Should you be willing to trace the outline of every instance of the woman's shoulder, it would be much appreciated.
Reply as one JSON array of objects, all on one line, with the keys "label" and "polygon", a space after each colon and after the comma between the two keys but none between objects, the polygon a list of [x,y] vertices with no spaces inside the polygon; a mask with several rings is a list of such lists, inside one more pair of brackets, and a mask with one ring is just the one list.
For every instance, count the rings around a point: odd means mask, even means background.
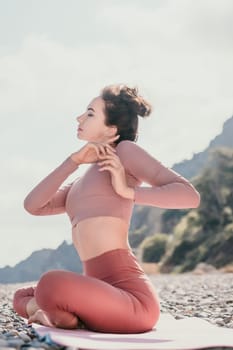
[{"label": "woman's shoulder", "polygon": [[129,156],[132,160],[133,157],[142,158],[140,157],[144,158],[146,156],[150,156],[150,154],[141,146],[132,141],[126,140],[122,140],[116,147],[116,151],[119,157],[128,158]]},{"label": "woman's shoulder", "polygon": [[137,151],[142,149],[142,147],[141,147],[134,142],[129,140],[124,140],[120,142],[116,147],[117,154],[118,153],[120,153],[128,151],[133,152],[137,152]]},{"label": "woman's shoulder", "polygon": [[119,143],[116,148],[116,152],[123,164],[125,168],[134,173],[141,171],[142,168],[152,168],[156,170],[156,171],[161,167],[162,163],[150,153],[142,147],[135,143],[135,142],[127,140],[124,140]]},{"label": "woman's shoulder", "polygon": [[116,148],[116,152],[120,159],[126,169],[129,168],[135,168],[135,164],[139,163],[137,162],[143,163],[146,158],[150,157],[150,156],[148,152],[144,150],[141,146],[132,141],[127,140],[123,140],[118,144]]}]

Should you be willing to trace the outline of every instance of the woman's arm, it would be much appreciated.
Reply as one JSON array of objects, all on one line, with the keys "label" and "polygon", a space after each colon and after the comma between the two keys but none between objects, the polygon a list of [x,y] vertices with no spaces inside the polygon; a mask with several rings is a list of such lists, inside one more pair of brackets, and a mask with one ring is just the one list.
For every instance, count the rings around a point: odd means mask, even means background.
[{"label": "woman's arm", "polygon": [[65,203],[68,192],[71,186],[71,184],[67,186],[60,188],[61,185],[67,177],[77,169],[80,164],[93,163],[100,159],[104,159],[107,154],[114,151],[114,150],[110,144],[116,140],[120,136],[119,135],[106,139],[105,142],[88,142],[79,150],[73,153],[58,167],[44,179],[29,193],[24,202],[24,206],[27,211],[34,215],[46,215],[59,214],[65,212]]},{"label": "woman's arm", "polygon": [[59,214],[65,212],[65,203],[67,195],[71,185],[67,185],[60,188],[61,184],[66,180],[68,176],[72,173],[78,168],[78,164],[71,159],[69,156],[64,162],[53,171],[38,184],[27,196],[24,201],[24,208],[30,213],[34,215],[48,215]]},{"label": "woman's arm", "polygon": [[137,186],[134,188],[135,194],[134,200],[136,204],[155,206],[162,208],[178,209],[183,208],[195,208],[199,206],[200,202],[200,194],[189,181],[171,169],[166,167],[160,162],[143,149],[131,141],[121,141],[117,147],[117,153],[125,169],[140,182],[144,182],[152,186],[151,187]]}]

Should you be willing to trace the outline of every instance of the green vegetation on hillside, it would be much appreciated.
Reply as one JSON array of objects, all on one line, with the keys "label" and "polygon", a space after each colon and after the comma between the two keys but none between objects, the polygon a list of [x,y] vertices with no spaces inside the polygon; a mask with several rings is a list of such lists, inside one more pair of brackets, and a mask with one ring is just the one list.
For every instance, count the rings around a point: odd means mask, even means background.
[{"label": "green vegetation on hillside", "polygon": [[[192,181],[191,181],[201,194],[201,202],[199,207],[195,209],[181,210],[169,210],[165,211],[162,217],[163,223],[162,227],[170,228],[169,239],[167,239],[166,249],[160,259],[161,271],[166,272],[176,271],[181,272],[192,270],[199,262],[205,262],[213,265],[218,268],[228,264],[233,263],[233,163],[233,149],[224,147],[214,149],[210,153],[208,162],[202,173]],[[141,243],[142,255],[146,262],[156,262],[157,260],[160,243],[157,242],[155,233],[154,238],[146,239]],[[164,225],[164,220],[167,221]]]},{"label": "green vegetation on hillside", "polygon": [[152,261],[158,263],[165,253],[169,237],[168,235],[160,233],[156,234],[148,237],[142,242],[141,247],[143,252],[142,257],[143,262],[150,262]]}]

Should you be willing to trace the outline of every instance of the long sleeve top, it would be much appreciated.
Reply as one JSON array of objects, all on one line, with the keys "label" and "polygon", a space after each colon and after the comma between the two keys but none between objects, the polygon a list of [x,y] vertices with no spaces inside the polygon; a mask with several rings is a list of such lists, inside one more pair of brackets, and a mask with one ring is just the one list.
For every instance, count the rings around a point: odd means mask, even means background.
[{"label": "long sleeve top", "polygon": [[[127,184],[135,190],[135,199],[130,199],[124,198],[117,194],[114,190],[111,183],[111,176],[109,171],[98,172],[99,166],[95,163],[91,164],[83,176],[66,186],[62,186],[63,183],[79,166],[69,157],[45,178],[29,193],[24,202],[25,209],[35,215],[49,215],[67,212],[73,227],[84,218],[100,216],[109,216],[122,218],[129,226],[134,204],[153,206],[163,208],[177,209],[186,208],[195,208],[199,206],[200,200],[200,194],[189,181],[171,169],[165,166],[146,151],[132,141],[121,141],[116,147],[116,153],[124,166]],[[142,182],[147,184],[150,186],[142,186]]]}]

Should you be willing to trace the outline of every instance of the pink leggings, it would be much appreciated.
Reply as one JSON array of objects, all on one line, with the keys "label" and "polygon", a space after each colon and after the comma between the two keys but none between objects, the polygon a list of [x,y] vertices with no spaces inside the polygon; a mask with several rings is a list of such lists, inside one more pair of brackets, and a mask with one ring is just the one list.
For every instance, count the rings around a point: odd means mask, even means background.
[{"label": "pink leggings", "polygon": [[138,333],[147,331],[153,328],[158,320],[160,311],[158,298],[152,284],[141,268],[131,250],[125,249],[115,249],[83,262],[84,275],[62,270],[53,270],[43,274],[35,288],[19,289],[14,296],[13,305],[16,312],[23,317],[28,318],[26,311],[26,305],[30,299],[34,296],[38,305],[48,316],[52,323],[61,328],[73,328],[74,318],[82,321],[88,329],[101,332],[120,333]]}]

